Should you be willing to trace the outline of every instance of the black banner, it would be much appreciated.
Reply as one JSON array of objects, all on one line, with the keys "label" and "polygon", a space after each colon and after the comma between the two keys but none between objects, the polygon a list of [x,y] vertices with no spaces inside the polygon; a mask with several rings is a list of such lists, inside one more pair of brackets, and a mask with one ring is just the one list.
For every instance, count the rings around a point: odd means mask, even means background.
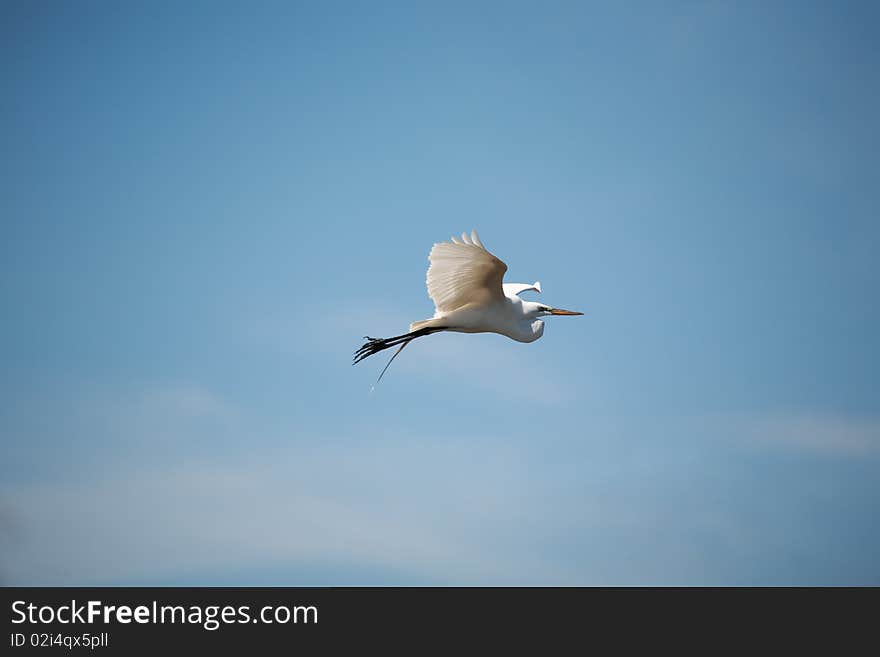
[{"label": "black banner", "polygon": [[560,646],[572,641],[591,646],[598,641],[612,641],[616,649],[653,643],[691,643],[710,630],[715,640],[745,644],[774,638],[789,643],[823,634],[834,639],[851,640],[871,628],[878,600],[877,589],[441,588],[7,588],[3,590],[5,627],[4,654],[45,651],[105,654],[151,653],[196,650],[314,649],[326,650],[355,646],[379,648],[396,646],[417,653],[441,645],[464,648],[476,639],[492,647],[521,646],[528,641]]}]

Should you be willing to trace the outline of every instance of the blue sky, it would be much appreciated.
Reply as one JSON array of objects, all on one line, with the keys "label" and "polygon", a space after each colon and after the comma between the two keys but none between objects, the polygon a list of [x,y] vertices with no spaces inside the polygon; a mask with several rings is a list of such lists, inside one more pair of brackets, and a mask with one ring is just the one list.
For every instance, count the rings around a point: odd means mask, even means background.
[{"label": "blue sky", "polygon": [[[878,9],[870,3],[188,3],[6,2],[0,10],[0,181],[2,321],[0,325],[0,577],[9,584],[306,584],[880,584],[880,389],[879,385],[880,109]],[[543,339],[528,346],[491,335],[438,335],[413,343],[370,395],[384,358],[349,364],[362,335],[393,335],[434,311],[423,286],[430,244],[473,227],[509,268],[507,281],[543,281],[543,302],[586,312],[581,318],[550,318]]]}]

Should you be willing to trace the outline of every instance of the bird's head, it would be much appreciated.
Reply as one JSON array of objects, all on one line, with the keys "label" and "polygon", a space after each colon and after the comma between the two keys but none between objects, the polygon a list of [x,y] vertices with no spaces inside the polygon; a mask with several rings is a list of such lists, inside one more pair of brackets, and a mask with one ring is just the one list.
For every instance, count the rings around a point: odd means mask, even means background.
[{"label": "bird's head", "polygon": [[524,311],[527,316],[536,318],[550,315],[571,316],[583,315],[582,312],[554,308],[541,303],[533,302],[523,302]]}]

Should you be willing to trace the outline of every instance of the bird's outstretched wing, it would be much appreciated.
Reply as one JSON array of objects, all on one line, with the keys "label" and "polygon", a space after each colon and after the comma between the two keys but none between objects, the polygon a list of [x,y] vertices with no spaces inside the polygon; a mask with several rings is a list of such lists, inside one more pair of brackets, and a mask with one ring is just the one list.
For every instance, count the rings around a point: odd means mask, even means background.
[{"label": "bird's outstretched wing", "polygon": [[510,283],[504,283],[502,287],[505,295],[509,297],[520,295],[522,292],[533,291],[540,293],[542,292],[540,282],[536,281],[534,284]]},{"label": "bird's outstretched wing", "polygon": [[437,311],[446,312],[455,310],[471,303],[486,304],[503,299],[502,280],[507,268],[506,264],[485,249],[474,229],[470,237],[463,233],[460,241],[453,236],[451,243],[445,242],[434,244],[429,256],[430,265],[427,274],[427,282],[428,294],[435,304]]}]

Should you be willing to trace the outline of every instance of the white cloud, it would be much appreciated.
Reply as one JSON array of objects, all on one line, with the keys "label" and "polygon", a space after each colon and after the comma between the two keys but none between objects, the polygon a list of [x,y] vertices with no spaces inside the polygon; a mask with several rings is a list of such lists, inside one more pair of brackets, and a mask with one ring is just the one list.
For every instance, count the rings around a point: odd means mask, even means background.
[{"label": "white cloud", "polygon": [[[8,584],[86,585],[196,581],[222,573],[245,573],[262,564],[290,564],[291,571],[332,563],[349,572],[401,572],[412,583],[487,584],[626,584],[723,582],[737,571],[725,569],[725,560],[743,565],[769,547],[785,556],[792,540],[790,526],[775,530],[779,515],[756,518],[748,498],[726,497],[725,491],[749,490],[749,480],[718,484],[705,465],[717,462],[719,450],[673,439],[675,435],[733,437],[803,449],[855,455],[878,452],[878,422],[842,417],[794,415],[690,420],[659,418],[624,425],[616,418],[590,418],[569,437],[547,438],[520,435],[408,432],[405,424],[361,429],[353,436],[329,427],[322,433],[288,424],[273,427],[279,435],[254,437],[258,419],[199,385],[170,384],[90,399],[83,416],[99,430],[128,442],[81,477],[0,483],[0,574]],[[218,425],[238,448],[226,452],[213,449]],[[168,456],[154,460],[147,455],[164,449]],[[715,491],[715,496],[693,496],[694,490]],[[208,448],[186,451],[193,442]]]},{"label": "white cloud", "polygon": [[762,444],[772,444],[802,450],[849,456],[860,456],[880,453],[880,418],[822,414],[797,413],[795,414],[777,414],[748,420],[744,432],[747,438]]},{"label": "white cloud", "polygon": [[[7,548],[3,565],[11,584],[81,585],[149,580],[228,569],[240,570],[243,564],[335,562],[403,570],[432,581],[485,582],[504,580],[563,582],[565,575],[515,549],[504,555],[486,550],[486,535],[516,522],[515,512],[499,502],[498,491],[511,489],[510,477],[523,476],[522,464],[494,475],[473,466],[463,475],[457,449],[422,442],[416,449],[397,442],[380,446],[322,446],[304,443],[267,454],[257,461],[225,466],[192,465],[109,476],[96,481],[3,486],[0,493],[17,515],[20,538]],[[429,469],[405,470],[409,456],[430,463]],[[483,452],[477,461],[485,462],[492,456]]]},{"label": "white cloud", "polygon": [[214,394],[203,387],[191,385],[173,385],[154,388],[144,393],[139,402],[147,412],[154,412],[158,409],[162,412],[184,415],[194,417],[219,417],[225,415],[228,411],[227,406]]},{"label": "white cloud", "polygon": [[115,436],[129,443],[137,441],[152,442],[160,439],[177,440],[184,439],[203,432],[207,428],[217,428],[239,418],[239,412],[229,400],[222,399],[215,393],[204,386],[188,382],[164,381],[140,386],[134,389],[124,388],[93,387],[79,395],[71,413],[70,420],[94,435]]},{"label": "white cloud", "polygon": [[[566,575],[518,550],[501,556],[484,548],[495,531],[510,531],[518,511],[501,502],[529,472],[520,445],[498,443],[471,436],[412,436],[386,428],[360,431],[356,440],[329,429],[323,436],[288,425],[274,428],[284,439],[263,434],[250,450],[256,419],[201,385],[168,382],[135,390],[94,389],[80,398],[73,417],[56,425],[54,431],[84,442],[68,464],[77,476],[0,483],[0,579],[13,584],[79,585],[152,581],[246,568],[249,563],[333,563],[411,573],[427,582],[566,581]],[[210,449],[220,431],[242,448],[225,452]],[[78,462],[80,450],[85,464],[101,458],[86,469]],[[527,572],[519,574],[521,564],[529,564]],[[503,467],[485,469],[492,462]]]}]

